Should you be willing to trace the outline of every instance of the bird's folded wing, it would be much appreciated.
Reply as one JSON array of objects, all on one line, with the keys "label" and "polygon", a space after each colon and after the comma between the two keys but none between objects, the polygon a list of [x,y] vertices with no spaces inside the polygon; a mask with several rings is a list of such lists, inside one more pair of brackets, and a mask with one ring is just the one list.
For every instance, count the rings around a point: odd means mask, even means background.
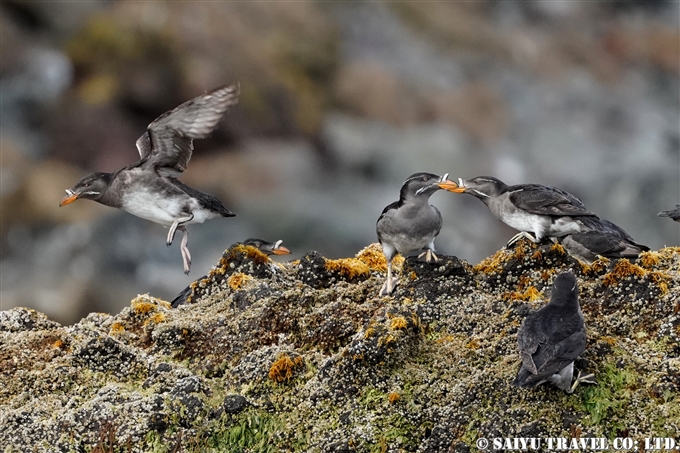
[{"label": "bird's folded wing", "polygon": [[578,198],[559,189],[551,187],[535,185],[525,185],[512,191],[509,196],[510,201],[518,208],[532,214],[543,215],[564,215],[568,216],[575,215],[596,215],[587,210],[583,204]]}]

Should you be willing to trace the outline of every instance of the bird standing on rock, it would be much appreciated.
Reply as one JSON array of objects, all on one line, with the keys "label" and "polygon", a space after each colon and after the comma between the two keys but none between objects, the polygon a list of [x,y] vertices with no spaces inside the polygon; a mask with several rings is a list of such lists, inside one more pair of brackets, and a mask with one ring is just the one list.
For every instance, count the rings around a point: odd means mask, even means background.
[{"label": "bird standing on rock", "polygon": [[442,216],[437,208],[429,204],[429,197],[438,190],[443,189],[450,190],[457,187],[456,183],[448,180],[448,173],[441,177],[430,173],[417,173],[410,176],[404,183],[401,189],[399,200],[387,206],[381,213],[376,226],[377,235],[387,262],[387,279],[380,291],[380,296],[390,294],[396,285],[392,277],[392,261],[398,252],[403,255],[421,250],[426,249],[418,258],[424,257],[426,262],[439,261],[435,254],[434,240],[441,230],[442,224]]},{"label": "bird standing on rock", "polygon": [[676,222],[680,222],[680,204],[676,204],[676,205],[675,209],[663,211],[659,212],[657,215],[661,217],[669,217]]},{"label": "bird standing on rock", "polygon": [[518,332],[518,343],[522,365],[512,385],[524,388],[533,388],[547,381],[552,383],[568,393],[572,393],[580,383],[595,383],[593,373],[582,377],[580,372],[572,386],[573,362],[586,348],[586,335],[584,321],[578,300],[578,287],[576,277],[569,271],[556,276],[549,303],[536,312],[529,315],[524,321]]},{"label": "bird standing on rock", "polygon": [[495,177],[481,176],[468,180],[459,179],[457,187],[447,188],[451,192],[470,194],[480,199],[491,211],[493,215],[504,223],[520,232],[508,241],[508,247],[524,236],[536,244],[546,237],[560,237],[581,231],[577,218],[585,216],[598,217],[595,213],[587,210],[581,200],[569,193],[558,188],[534,184],[524,184],[509,186]]},{"label": "bird standing on rock", "polygon": [[147,131],[135,142],[141,159],[113,173],[94,173],[84,177],[72,188],[66,190],[67,196],[60,202],[61,207],[81,198],[90,199],[108,206],[122,209],[134,215],[168,227],[167,246],[172,244],[177,229],[184,233],[180,248],[183,260],[184,273],[189,274],[191,263],[191,256],[187,246],[189,236],[185,225],[202,222],[218,216],[229,217],[235,216],[217,198],[187,186],[177,179],[186,169],[193,150],[193,139],[205,138],[213,131],[227,109],[238,102],[239,85],[229,85],[199,96],[160,116],[148,126]]}]

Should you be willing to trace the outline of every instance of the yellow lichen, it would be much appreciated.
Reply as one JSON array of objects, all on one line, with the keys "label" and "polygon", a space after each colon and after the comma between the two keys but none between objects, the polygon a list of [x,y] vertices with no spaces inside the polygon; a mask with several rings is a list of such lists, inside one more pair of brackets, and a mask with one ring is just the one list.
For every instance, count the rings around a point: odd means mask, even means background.
[{"label": "yellow lichen", "polygon": [[148,313],[154,311],[158,310],[158,305],[163,305],[161,300],[151,297],[147,294],[145,295],[140,295],[136,298],[132,300],[131,304],[133,312],[139,315]]},{"label": "yellow lichen", "polygon": [[338,272],[340,275],[350,279],[361,276],[368,276],[370,272],[370,269],[368,265],[356,258],[344,258],[340,259],[325,259],[325,266],[326,270],[331,271]]},{"label": "yellow lichen", "polygon": [[451,342],[455,340],[455,337],[452,335],[447,335],[445,336],[440,338],[436,340],[435,339],[435,343],[439,344],[447,342]]},{"label": "yellow lichen", "polygon": [[277,360],[272,364],[268,375],[270,379],[276,382],[281,382],[289,380],[293,375],[293,370],[302,364],[302,357],[299,356],[292,360],[287,354],[281,354]]},{"label": "yellow lichen", "polygon": [[532,254],[531,259],[534,260],[541,260],[542,258],[542,252],[539,250],[537,250]]},{"label": "yellow lichen", "polygon": [[480,342],[476,339],[471,339],[465,346],[466,348],[475,350],[479,348],[480,346]]},{"label": "yellow lichen", "polygon": [[661,258],[659,253],[651,251],[646,252],[642,252],[639,256],[638,261],[642,266],[646,268],[650,268],[657,265],[661,262]]},{"label": "yellow lichen", "polygon": [[659,288],[661,297],[668,293],[668,287],[667,280],[672,279],[669,275],[656,271],[651,271],[649,275],[650,280],[656,284]]},{"label": "yellow lichen", "polygon": [[388,395],[388,400],[390,404],[394,404],[400,400],[401,399],[401,395],[397,392],[390,392]]},{"label": "yellow lichen", "polygon": [[364,335],[364,339],[370,338],[373,334],[374,334],[375,330],[373,327],[369,327],[365,330]]},{"label": "yellow lichen", "polygon": [[155,323],[159,323],[163,322],[166,318],[165,314],[160,312],[159,312],[152,314],[149,319],[151,321]]},{"label": "yellow lichen", "polygon": [[123,324],[119,322],[114,322],[111,326],[110,331],[110,335],[113,335],[121,333],[125,331],[125,329],[124,324]]},{"label": "yellow lichen", "polygon": [[55,348],[60,349],[64,344],[63,340],[59,339],[58,339],[51,345]]},{"label": "yellow lichen", "polygon": [[524,292],[520,292],[514,291],[505,293],[501,296],[502,300],[519,300],[531,302],[537,300],[542,297],[542,293],[533,286],[529,286]]},{"label": "yellow lichen", "polygon": [[566,252],[564,248],[561,244],[557,243],[556,243],[551,246],[550,250],[558,253],[562,255],[566,254]]},{"label": "yellow lichen", "polygon": [[244,255],[255,263],[258,264],[263,264],[269,262],[269,257],[263,253],[257,248],[249,245],[237,244],[230,249],[227,258],[228,261],[234,259],[239,255]]},{"label": "yellow lichen", "polygon": [[608,336],[603,336],[599,339],[606,343],[612,346],[614,346],[617,344],[617,340],[615,338]]},{"label": "yellow lichen", "polygon": [[643,277],[647,272],[639,266],[632,264],[627,259],[621,259],[616,264],[613,270],[605,275],[603,279],[603,286],[614,286],[621,280],[631,276]]},{"label": "yellow lichen", "polygon": [[253,280],[251,276],[238,272],[236,272],[229,276],[227,282],[229,286],[232,290],[236,290],[244,286],[248,281]]},{"label": "yellow lichen", "polygon": [[[355,258],[368,266],[370,270],[382,272],[387,272],[387,264],[386,259],[382,251],[382,246],[378,243],[373,243],[358,252],[355,256]],[[400,255],[396,255],[392,261],[392,267],[395,272],[401,272],[404,262],[404,258]]]},{"label": "yellow lichen", "polygon": [[393,317],[390,323],[390,328],[394,330],[405,329],[408,325],[407,320],[402,316]]},{"label": "yellow lichen", "polygon": [[378,346],[385,346],[390,344],[396,341],[396,339],[393,335],[389,334],[386,335],[386,336],[379,338],[378,342]]}]

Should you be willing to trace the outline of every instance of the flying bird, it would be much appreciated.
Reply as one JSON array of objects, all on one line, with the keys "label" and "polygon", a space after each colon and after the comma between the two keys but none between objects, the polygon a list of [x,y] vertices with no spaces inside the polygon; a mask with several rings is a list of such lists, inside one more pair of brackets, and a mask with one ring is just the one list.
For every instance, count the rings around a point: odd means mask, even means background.
[{"label": "flying bird", "polygon": [[439,233],[443,223],[441,214],[437,208],[429,204],[429,198],[436,191],[442,189],[451,189],[457,187],[456,183],[448,180],[448,173],[441,177],[430,173],[415,173],[408,178],[401,187],[399,200],[385,207],[377,221],[376,227],[377,235],[387,262],[387,279],[380,291],[380,296],[390,294],[396,285],[392,276],[392,261],[398,252],[403,255],[425,249],[419,256],[427,262],[438,261],[434,246],[434,239]]},{"label": "flying bird", "polygon": [[518,343],[521,360],[521,367],[512,385],[524,388],[533,388],[545,382],[550,382],[568,393],[572,393],[580,383],[595,383],[593,373],[582,377],[580,372],[572,386],[571,382],[573,375],[573,362],[586,348],[586,334],[583,316],[578,301],[578,287],[576,277],[569,271],[556,276],[549,303],[539,310],[529,315],[524,321],[518,332]]},{"label": "flying bird", "polygon": [[661,217],[669,217],[673,220],[677,222],[680,222],[680,204],[676,204],[676,205],[675,209],[658,212],[660,213],[656,214]]},{"label": "flying bird", "polygon": [[481,200],[490,210],[493,215],[504,223],[520,232],[508,241],[508,247],[523,237],[525,237],[538,244],[544,237],[560,237],[581,231],[581,227],[577,220],[580,217],[597,217],[596,214],[586,209],[582,201],[575,196],[559,188],[535,184],[524,184],[509,186],[496,178],[487,176],[482,176],[467,180],[459,179],[457,186],[445,189],[452,192],[470,194]]},{"label": "flying bird", "polygon": [[632,237],[617,225],[603,218],[591,217],[581,217],[578,221],[581,225],[581,232],[573,233],[560,238],[560,242],[570,254],[580,260],[590,264],[600,256],[607,258],[637,258],[642,251],[649,251],[649,247],[635,242]]},{"label": "flying bird", "polygon": [[229,217],[235,216],[216,197],[199,191],[184,184],[177,179],[186,169],[193,151],[193,139],[205,138],[213,131],[228,108],[238,102],[239,85],[229,85],[199,96],[160,116],[149,125],[146,132],[137,140],[136,145],[140,156],[139,160],[113,173],[96,172],[84,177],[70,189],[66,189],[66,194],[59,206],[68,205],[78,199],[90,199],[110,207],[119,208],[134,215],[169,227],[166,244],[170,246],[177,230],[184,232],[180,248],[183,260],[184,272],[189,274],[191,263],[186,225],[201,222],[218,216]]}]

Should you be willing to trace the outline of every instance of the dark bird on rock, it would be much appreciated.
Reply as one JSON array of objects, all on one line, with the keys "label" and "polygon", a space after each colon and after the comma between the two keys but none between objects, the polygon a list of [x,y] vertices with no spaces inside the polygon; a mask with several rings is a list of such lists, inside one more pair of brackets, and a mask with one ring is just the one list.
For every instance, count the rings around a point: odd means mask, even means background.
[{"label": "dark bird on rock", "polygon": [[377,222],[376,228],[378,238],[387,261],[387,279],[380,292],[381,296],[391,293],[396,285],[392,277],[392,261],[398,252],[403,255],[425,249],[419,257],[424,258],[426,262],[439,261],[435,254],[434,240],[441,230],[442,224],[442,216],[437,208],[429,204],[429,198],[436,191],[442,189],[452,189],[457,187],[456,183],[447,179],[448,173],[441,177],[428,173],[417,173],[410,176],[404,183],[401,189],[399,199],[386,207],[382,212]]},{"label": "dark bird on rock", "polygon": [[533,388],[547,381],[552,383],[568,393],[572,393],[580,383],[595,383],[592,373],[582,377],[580,372],[572,386],[571,382],[573,375],[573,362],[586,348],[586,335],[584,321],[578,300],[578,287],[576,277],[569,271],[556,276],[549,303],[539,310],[529,315],[524,321],[518,332],[518,343],[522,365],[512,385],[524,388]]},{"label": "dark bird on rock", "polygon": [[661,217],[669,217],[673,220],[677,222],[680,222],[680,204],[676,204],[676,205],[675,209],[658,212],[660,213],[656,214]]},{"label": "dark bird on rock", "polygon": [[[243,245],[251,246],[256,248],[266,255],[268,256],[273,255],[282,255],[291,254],[290,250],[283,246],[282,245],[282,240],[279,240],[274,243],[255,238],[250,238],[242,242]],[[175,308],[186,303],[189,297],[193,295],[193,288],[194,284],[187,286],[171,303],[173,308]],[[199,282],[208,276],[203,276],[193,283]]]},{"label": "dark bird on rock", "polygon": [[584,262],[590,264],[600,256],[607,258],[624,258],[635,259],[642,251],[649,251],[649,247],[637,243],[620,227],[605,219],[594,217],[581,217],[578,221],[581,225],[581,231],[560,238],[560,242],[571,255]]},{"label": "dark bird on rock", "polygon": [[248,245],[256,248],[266,255],[282,255],[291,254],[290,250],[283,246],[282,245],[282,240],[279,240],[274,243],[266,241],[261,239],[254,238],[250,238],[242,242],[243,245]]},{"label": "dark bird on rock", "polygon": [[470,194],[478,198],[489,208],[493,215],[507,225],[519,231],[508,243],[509,247],[522,237],[526,237],[533,242],[537,243],[546,237],[560,237],[580,232],[581,228],[577,220],[580,217],[598,217],[594,213],[586,209],[580,199],[567,192],[555,187],[533,184],[524,184],[509,186],[495,177],[482,176],[467,180],[459,179],[458,187],[445,189],[453,192]]},{"label": "dark bird on rock", "polygon": [[229,85],[197,97],[160,116],[148,126],[147,130],[136,142],[140,160],[113,173],[94,173],[84,177],[72,188],[66,190],[67,196],[60,202],[61,207],[81,198],[93,200],[108,206],[122,209],[134,215],[168,227],[167,246],[172,244],[176,230],[182,231],[184,235],[180,246],[185,274],[190,272],[191,256],[187,246],[188,236],[186,225],[201,222],[218,216],[229,217],[235,216],[217,198],[187,186],[177,179],[186,169],[193,150],[193,139],[205,138],[213,131],[228,108],[237,103],[239,95],[239,85]]}]

